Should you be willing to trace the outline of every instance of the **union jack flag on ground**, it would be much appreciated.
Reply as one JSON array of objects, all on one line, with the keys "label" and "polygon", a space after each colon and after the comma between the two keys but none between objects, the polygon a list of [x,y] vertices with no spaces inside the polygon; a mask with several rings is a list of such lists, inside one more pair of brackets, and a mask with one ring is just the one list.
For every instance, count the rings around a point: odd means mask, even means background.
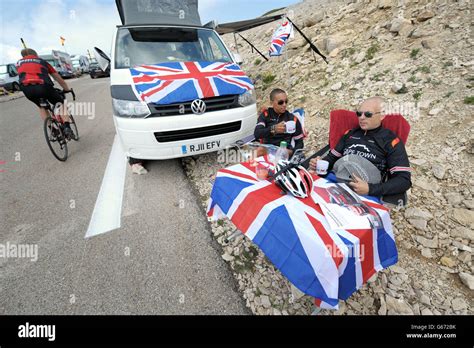
[{"label": "union jack flag on ground", "polygon": [[139,100],[149,103],[162,104],[171,104],[224,95],[242,94],[254,88],[251,81],[240,68],[237,64],[232,63],[214,62],[169,62],[153,65],[143,65],[135,67],[130,70],[133,81],[133,88]]},{"label": "union jack flag on ground", "polygon": [[228,217],[238,229],[254,242],[290,282],[306,294],[314,297],[316,305],[322,308],[337,309],[339,300],[345,300],[377,272],[397,262],[398,256],[389,214],[387,208],[370,200],[362,198],[365,203],[376,210],[382,218],[384,227],[377,229],[351,230],[331,229],[315,197],[299,199],[289,195],[282,195],[280,189],[274,184],[268,181],[258,181],[254,168],[250,163],[242,163],[237,165],[218,171],[210,198],[208,209],[208,216],[214,219]]},{"label": "union jack flag on ground", "polygon": [[269,55],[272,56],[279,56],[282,54],[282,50],[285,44],[292,33],[293,29],[293,27],[291,23],[287,22],[285,22],[277,29],[273,35],[269,51]]}]

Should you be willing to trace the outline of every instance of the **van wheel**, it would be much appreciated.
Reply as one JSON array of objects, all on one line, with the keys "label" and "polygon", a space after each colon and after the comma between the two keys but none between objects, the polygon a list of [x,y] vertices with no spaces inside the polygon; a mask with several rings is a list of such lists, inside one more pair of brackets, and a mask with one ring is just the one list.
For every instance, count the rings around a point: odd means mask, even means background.
[{"label": "van wheel", "polygon": [[12,89],[14,92],[19,91],[20,91],[20,85],[17,83],[15,81],[12,85]]}]

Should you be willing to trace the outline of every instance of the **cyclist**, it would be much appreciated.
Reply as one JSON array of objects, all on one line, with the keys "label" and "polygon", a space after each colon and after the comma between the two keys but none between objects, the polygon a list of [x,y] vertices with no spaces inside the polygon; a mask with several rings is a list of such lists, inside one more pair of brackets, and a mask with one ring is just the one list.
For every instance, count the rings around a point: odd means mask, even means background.
[{"label": "cyclist", "polygon": [[49,116],[47,109],[40,106],[40,99],[46,99],[56,107],[59,102],[60,114],[64,121],[64,130],[65,136],[69,138],[73,136],[73,132],[70,126],[70,119],[64,107],[64,98],[54,89],[54,85],[49,76],[50,75],[58,82],[65,92],[71,91],[67,84],[54,68],[47,62],[38,56],[35,50],[30,48],[26,48],[21,51],[22,58],[17,63],[17,68],[19,76],[20,87],[27,98],[38,106],[41,118],[44,120]]}]

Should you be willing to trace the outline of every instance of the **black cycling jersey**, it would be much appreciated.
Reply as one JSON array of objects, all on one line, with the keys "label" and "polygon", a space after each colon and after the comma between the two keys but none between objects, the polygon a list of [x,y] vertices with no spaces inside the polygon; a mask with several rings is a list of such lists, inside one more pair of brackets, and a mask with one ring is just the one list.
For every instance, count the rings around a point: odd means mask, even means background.
[{"label": "black cycling jersey", "polygon": [[[287,111],[281,115],[276,113],[273,108],[269,108],[260,114],[254,133],[255,138],[265,144],[270,144],[279,146],[282,141],[288,142],[288,149],[295,150],[303,148],[303,138],[304,136],[302,126],[297,117]],[[296,131],[292,134],[285,133],[279,134],[271,134],[271,127],[283,121],[285,122],[290,121],[295,121],[296,125]]]},{"label": "black cycling jersey", "polygon": [[367,159],[379,169],[383,177],[388,179],[380,184],[369,184],[369,195],[378,197],[386,195],[392,195],[406,192],[411,186],[411,170],[408,158],[403,142],[390,130],[381,126],[376,129],[365,131],[360,128],[347,131],[336,146],[324,159],[328,161],[331,169],[336,161],[340,158],[346,155],[352,154],[361,156]]}]

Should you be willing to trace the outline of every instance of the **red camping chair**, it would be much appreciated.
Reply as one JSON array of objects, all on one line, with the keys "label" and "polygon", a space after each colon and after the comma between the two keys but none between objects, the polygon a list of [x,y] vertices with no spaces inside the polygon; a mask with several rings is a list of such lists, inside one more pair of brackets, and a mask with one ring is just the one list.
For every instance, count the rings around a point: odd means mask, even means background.
[{"label": "red camping chair", "polygon": [[[344,110],[333,110],[330,114],[329,139],[329,144],[317,152],[305,161],[304,165],[308,168],[310,159],[319,156],[323,157],[332,149],[336,146],[346,131],[358,127],[358,119],[354,111]],[[406,144],[410,131],[410,126],[407,120],[400,114],[387,114],[382,122],[382,126],[394,132],[404,144]],[[407,201],[406,193],[402,195],[386,196],[381,198],[385,203],[400,204],[400,199],[402,199],[404,206]]]}]

